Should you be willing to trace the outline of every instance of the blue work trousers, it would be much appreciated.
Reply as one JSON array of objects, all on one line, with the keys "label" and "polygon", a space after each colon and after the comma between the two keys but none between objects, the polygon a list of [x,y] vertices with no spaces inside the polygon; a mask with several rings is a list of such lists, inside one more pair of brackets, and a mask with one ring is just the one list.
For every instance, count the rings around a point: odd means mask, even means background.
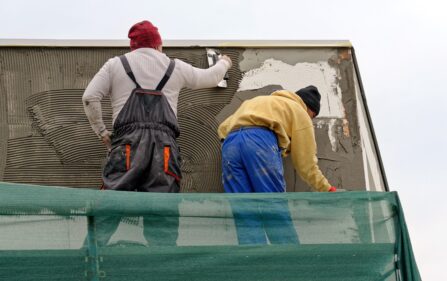
[{"label": "blue work trousers", "polygon": [[[278,146],[276,134],[267,128],[259,127],[245,127],[229,134],[222,146],[222,154],[223,184],[226,193],[279,192],[286,192],[281,152]],[[265,244],[269,242],[273,244],[299,244],[299,239],[291,219],[287,200],[277,199],[266,201],[249,201],[241,199],[233,199],[231,203],[236,226],[239,244]]]},{"label": "blue work trousers", "polygon": [[276,135],[273,131],[260,127],[246,127],[230,133],[222,145],[222,157],[223,183],[225,191],[231,193],[270,192],[285,192],[285,183],[284,179],[281,152],[278,146]]}]

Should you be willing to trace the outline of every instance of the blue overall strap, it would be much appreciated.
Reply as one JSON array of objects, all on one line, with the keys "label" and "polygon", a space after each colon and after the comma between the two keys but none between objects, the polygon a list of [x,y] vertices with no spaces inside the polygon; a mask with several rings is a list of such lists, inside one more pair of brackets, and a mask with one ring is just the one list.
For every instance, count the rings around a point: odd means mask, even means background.
[{"label": "blue overall strap", "polygon": [[161,91],[169,79],[173,71],[175,66],[175,62],[174,60],[170,60],[170,63],[166,72],[164,76],[156,88],[157,91]]},{"label": "blue overall strap", "polygon": [[127,75],[131,78],[132,81],[136,84],[137,88],[141,88],[141,87],[136,80],[136,79],[132,71],[128,61],[125,55],[124,55],[119,56],[119,57],[123,65]]}]

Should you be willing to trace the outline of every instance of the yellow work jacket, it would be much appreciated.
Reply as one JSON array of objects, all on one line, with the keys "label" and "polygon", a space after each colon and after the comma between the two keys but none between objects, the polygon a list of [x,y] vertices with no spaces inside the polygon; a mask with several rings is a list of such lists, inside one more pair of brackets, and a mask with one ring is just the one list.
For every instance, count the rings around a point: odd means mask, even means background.
[{"label": "yellow work jacket", "polygon": [[259,96],[243,102],[234,114],[229,117],[219,126],[218,131],[219,136],[222,140],[232,131],[244,126],[259,126],[268,128],[276,133],[279,147],[283,150],[283,158],[290,153],[296,170],[302,179],[316,191],[327,191],[331,186],[319,168],[316,153],[317,149],[312,121],[308,114],[306,105],[298,95],[292,92],[284,90],[279,90],[267,96]]}]

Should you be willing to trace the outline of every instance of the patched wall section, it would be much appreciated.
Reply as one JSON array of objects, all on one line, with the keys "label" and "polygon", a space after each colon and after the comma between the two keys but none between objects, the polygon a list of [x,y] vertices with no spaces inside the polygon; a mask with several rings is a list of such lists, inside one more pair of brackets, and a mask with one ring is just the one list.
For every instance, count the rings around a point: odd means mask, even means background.
[{"label": "patched wall section", "polygon": [[[317,86],[323,95],[321,114],[314,122],[321,169],[334,186],[350,189],[363,189],[365,185],[363,162],[356,111],[356,100],[352,59],[347,48],[275,48],[267,49],[221,48],[221,52],[231,55],[233,66],[229,73],[228,87],[197,90],[183,90],[179,97],[178,114],[181,134],[178,140],[181,148],[183,177],[182,190],[188,192],[221,192],[220,142],[217,135],[217,126],[245,100],[260,94],[265,95],[282,88],[294,91],[310,84]],[[91,130],[83,111],[81,99],[83,91],[91,79],[108,58],[127,52],[127,48],[24,48],[0,48],[1,83],[0,88],[0,180],[5,181],[51,185],[98,188],[101,184],[101,167],[106,154],[105,149]],[[163,49],[170,57],[181,59],[197,67],[208,68],[205,48],[195,47],[181,48],[167,48]],[[304,191],[309,189],[295,174],[290,159],[285,159],[285,172],[289,191]],[[111,129],[111,111],[109,101],[103,100],[103,111],[105,122]]]},{"label": "patched wall section", "polygon": [[[320,115],[314,121],[320,168],[333,185],[351,190],[364,189],[365,181],[362,153],[359,136],[354,78],[353,64],[350,50],[346,48],[321,48],[299,49],[264,48],[260,49],[247,49],[242,54],[242,59],[239,65],[240,69],[243,74],[242,79],[232,101],[217,117],[220,123],[244,101],[258,95],[266,95],[277,89],[284,89],[295,91],[312,84],[317,87],[322,95]],[[310,191],[310,189],[296,174],[290,159],[285,160],[285,173],[288,191]]]},{"label": "patched wall section", "polygon": [[[7,135],[2,134],[2,141],[7,143],[7,153],[2,155],[6,164],[2,168],[3,175],[1,180],[6,181],[50,185],[55,185],[81,187],[100,187],[101,164],[106,152],[90,128],[82,106],[81,97],[84,90],[93,76],[109,57],[122,53],[121,48],[96,50],[79,48],[1,48],[0,53],[2,73],[1,80],[0,97],[6,100],[7,108],[6,112],[8,128]],[[104,120],[110,127],[111,121],[111,111],[109,103],[105,99],[104,103]]]}]

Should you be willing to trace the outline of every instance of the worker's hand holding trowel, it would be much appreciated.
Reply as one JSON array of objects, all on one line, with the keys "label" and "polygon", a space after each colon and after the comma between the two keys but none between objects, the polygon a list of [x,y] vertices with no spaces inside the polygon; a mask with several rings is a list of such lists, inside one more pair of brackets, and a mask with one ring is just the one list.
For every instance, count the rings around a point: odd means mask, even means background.
[{"label": "worker's hand holding trowel", "polygon": [[[229,70],[232,66],[232,62],[230,57],[226,55],[221,54],[219,50],[211,48],[207,48],[207,55],[208,63],[210,67],[214,66],[218,61],[223,60],[229,63]],[[218,87],[225,88],[227,87],[227,80],[229,80],[229,76],[227,71],[222,81],[217,85]]]}]

